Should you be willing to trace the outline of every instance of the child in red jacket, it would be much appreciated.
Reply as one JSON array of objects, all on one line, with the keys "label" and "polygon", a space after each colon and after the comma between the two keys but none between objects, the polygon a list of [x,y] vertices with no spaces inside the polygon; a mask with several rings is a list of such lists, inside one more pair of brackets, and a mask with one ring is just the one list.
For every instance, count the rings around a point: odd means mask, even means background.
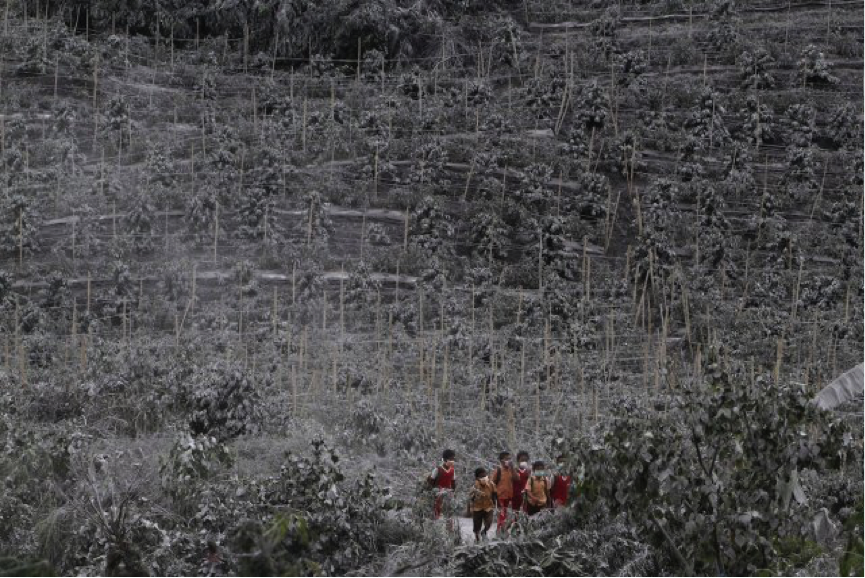
[{"label": "child in red jacket", "polygon": [[447,490],[455,491],[455,454],[454,450],[448,449],[442,453],[442,463],[433,470],[428,479],[428,481],[433,488],[437,490],[434,506],[434,518],[439,519],[441,515],[445,496]]},{"label": "child in red jacket", "polygon": [[529,455],[527,451],[522,450],[517,453],[517,473],[519,477],[518,481],[514,483],[514,495],[512,503],[512,508],[515,513],[523,510],[523,494],[527,483],[531,474],[530,459]]},{"label": "child in red jacket", "polygon": [[553,478],[552,485],[550,490],[551,502],[551,507],[561,507],[568,505],[570,491],[573,481],[573,476],[569,474],[565,471],[565,467],[566,455],[560,455],[557,460],[557,470]]}]

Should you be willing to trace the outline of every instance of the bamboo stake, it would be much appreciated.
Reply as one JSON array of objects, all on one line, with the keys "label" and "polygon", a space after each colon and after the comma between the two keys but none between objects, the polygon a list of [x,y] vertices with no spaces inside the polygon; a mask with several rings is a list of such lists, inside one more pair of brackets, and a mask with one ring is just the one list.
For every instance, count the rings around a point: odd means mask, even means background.
[{"label": "bamboo stake", "polygon": [[778,337],[777,341],[776,354],[776,361],[774,371],[774,380],[777,385],[780,380],[780,373],[782,362],[783,350],[783,346],[784,342],[783,337]]},{"label": "bamboo stake", "polygon": [[404,229],[404,233],[403,252],[407,251],[409,228],[410,215],[408,209],[406,209],[405,216]]}]

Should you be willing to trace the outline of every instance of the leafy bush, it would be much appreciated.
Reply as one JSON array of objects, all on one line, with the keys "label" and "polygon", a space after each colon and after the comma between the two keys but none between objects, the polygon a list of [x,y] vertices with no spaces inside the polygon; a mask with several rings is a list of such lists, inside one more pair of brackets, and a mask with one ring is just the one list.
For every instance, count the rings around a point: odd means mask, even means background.
[{"label": "leafy bush", "polygon": [[215,362],[201,369],[192,376],[192,388],[191,411],[189,422],[190,430],[197,435],[212,436],[222,442],[247,433],[254,433],[258,428],[258,394],[255,382],[243,369],[236,365],[223,362]]},{"label": "leafy bush", "polygon": [[447,254],[453,249],[450,243],[455,231],[450,223],[450,216],[444,212],[438,200],[430,196],[426,196],[414,210],[411,217],[411,244],[431,255]]},{"label": "leafy bush", "polygon": [[[576,104],[576,116],[583,126],[586,133],[597,133],[603,128],[607,113],[607,98],[602,89],[594,80],[590,85],[586,86],[579,94],[579,98]],[[597,142],[594,147],[597,149]]]},{"label": "leafy bush", "polygon": [[827,84],[831,85],[839,83],[839,78],[829,73],[829,67],[822,52],[815,46],[810,44],[804,48],[797,63],[798,73],[798,77],[803,84]]},{"label": "leafy bush", "polygon": [[740,109],[740,115],[745,116],[741,130],[745,137],[746,141],[750,144],[758,146],[768,142],[773,142],[775,138],[774,121],[774,117],[770,108],[766,105],[761,103],[753,96],[749,95],[746,99],[744,108]]},{"label": "leafy bush", "polygon": [[267,524],[250,520],[240,522],[234,534],[235,549],[241,559],[241,573],[272,575],[297,572],[333,575],[342,574],[367,562],[385,547],[383,527],[388,524],[386,513],[394,506],[388,488],[381,485],[371,473],[350,482],[340,470],[338,454],[321,440],[314,440],[311,457],[305,457],[287,454],[281,473],[265,482],[266,502],[287,509],[290,514],[277,514]]},{"label": "leafy bush", "polygon": [[753,52],[746,51],[741,54],[739,60],[741,87],[748,89],[768,89],[774,87],[775,80],[770,71],[776,63],[772,57],[764,48],[760,47]]},{"label": "leafy bush", "polygon": [[729,141],[729,133],[723,119],[725,109],[719,102],[719,94],[707,85],[702,91],[699,100],[686,121],[685,126],[690,130],[690,134],[696,138],[701,148],[707,148],[711,145],[722,145]]},{"label": "leafy bush", "polygon": [[174,500],[176,507],[181,511],[191,511],[204,487],[221,468],[231,465],[233,458],[223,443],[211,436],[182,433],[170,449],[168,455],[161,460],[160,471],[162,489]]},{"label": "leafy bush", "polygon": [[40,216],[32,200],[21,194],[15,193],[10,195],[6,193],[0,199],[0,247],[6,254],[13,254],[17,258],[20,252],[24,255],[30,255],[39,250],[40,246],[38,231],[40,223]]},{"label": "leafy bush", "polygon": [[838,108],[833,112],[826,129],[827,136],[832,142],[836,146],[854,150],[862,143],[861,131],[861,127],[855,107],[848,103]]},{"label": "leafy bush", "polygon": [[811,405],[809,393],[801,386],[735,382],[718,372],[704,385],[697,385],[669,398],[665,412],[623,401],[612,420],[590,438],[574,442],[572,467],[582,464],[586,473],[580,484],[580,517],[627,515],[642,533],[670,553],[681,572],[753,574],[761,569],[776,568],[782,554],[777,545],[779,539],[802,537],[804,523],[814,516],[799,477],[807,470],[831,472],[841,467],[851,447],[842,422]]},{"label": "leafy bush", "polygon": [[815,116],[815,112],[813,108],[809,103],[790,105],[786,111],[786,127],[788,131],[790,145],[791,144],[798,147],[807,147],[812,143],[814,135]]}]

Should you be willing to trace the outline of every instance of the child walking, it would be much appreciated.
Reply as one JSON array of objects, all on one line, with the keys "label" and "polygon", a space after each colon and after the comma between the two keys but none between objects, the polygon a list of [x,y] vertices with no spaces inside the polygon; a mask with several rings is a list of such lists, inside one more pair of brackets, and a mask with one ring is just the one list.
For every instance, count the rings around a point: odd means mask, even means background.
[{"label": "child walking", "polygon": [[514,485],[514,493],[512,503],[512,508],[515,513],[523,510],[523,495],[528,481],[531,474],[531,468],[529,464],[530,457],[527,451],[522,450],[517,453],[517,459],[518,469],[517,467],[518,480]]},{"label": "child walking", "polygon": [[499,513],[497,521],[497,534],[506,532],[506,522],[508,514],[508,508],[511,506],[514,495],[514,485],[518,482],[519,477],[511,461],[511,455],[509,451],[504,451],[499,454],[499,464],[493,473],[492,480],[496,487],[498,502]]},{"label": "child walking", "polygon": [[475,482],[469,494],[470,505],[473,521],[473,531],[477,542],[486,537],[492,523],[496,489],[494,485],[490,480],[486,469],[482,467],[475,469]]},{"label": "child walking", "polygon": [[529,516],[536,514],[549,504],[550,499],[549,492],[549,480],[546,472],[544,468],[544,462],[539,460],[533,463],[533,470],[528,482],[526,489],[526,511]]},{"label": "child walking", "polygon": [[455,451],[451,449],[446,449],[442,455],[442,463],[436,467],[430,475],[428,479],[429,484],[437,491],[434,504],[434,519],[439,519],[441,515],[445,496],[448,490],[455,491]]},{"label": "child walking", "polygon": [[565,470],[565,461],[567,456],[561,454],[557,459],[557,470],[553,478],[552,485],[550,491],[551,503],[551,507],[562,507],[568,505],[570,491],[573,481],[573,476],[568,474]]}]

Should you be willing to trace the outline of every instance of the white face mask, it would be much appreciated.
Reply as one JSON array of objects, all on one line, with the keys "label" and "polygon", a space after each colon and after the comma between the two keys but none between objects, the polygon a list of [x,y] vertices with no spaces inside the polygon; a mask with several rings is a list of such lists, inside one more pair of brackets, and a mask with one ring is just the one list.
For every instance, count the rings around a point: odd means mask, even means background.
[{"label": "white face mask", "polygon": [[482,483],[486,483],[489,482],[489,477],[487,476],[482,477],[484,478],[480,478],[480,480]]},{"label": "white face mask", "polygon": [[521,469],[527,469],[528,467],[528,463],[526,462],[520,462],[520,464],[519,464]]}]

